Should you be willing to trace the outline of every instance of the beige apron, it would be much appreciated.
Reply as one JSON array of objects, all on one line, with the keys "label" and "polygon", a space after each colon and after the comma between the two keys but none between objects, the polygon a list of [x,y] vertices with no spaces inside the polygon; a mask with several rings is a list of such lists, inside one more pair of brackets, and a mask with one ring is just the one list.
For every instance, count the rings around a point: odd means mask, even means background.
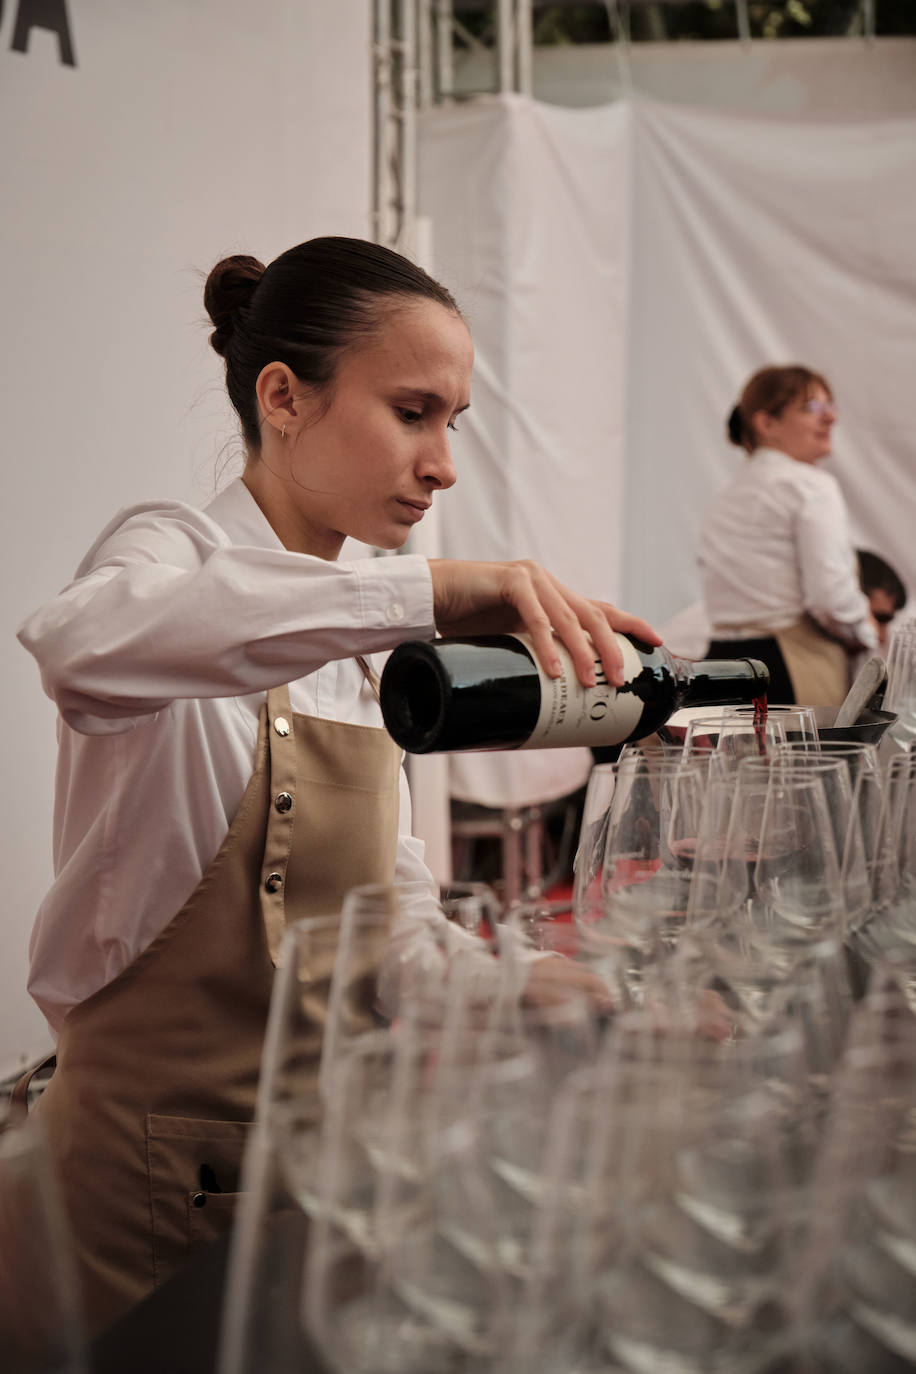
[{"label": "beige apron", "polygon": [[339,910],[345,890],[359,883],[392,881],[397,843],[399,752],[384,730],[291,714],[287,688],[270,691],[260,721],[256,765],[228,834],[194,892],[162,933],[114,980],[71,1011],[64,1023],[57,1052],[57,1069],[37,1104],[57,1165],[77,1252],[89,1329],[96,1333],[162,1283],[198,1247],[226,1231],[231,1222],[248,1123],[253,1117],[259,1063],[274,970],[286,922]]},{"label": "beige apron", "polygon": [[805,616],[794,625],[773,635],[783,656],[795,693],[796,702],[801,705],[839,707],[847,694],[849,685],[849,658],[842,644],[830,637],[809,617]]}]

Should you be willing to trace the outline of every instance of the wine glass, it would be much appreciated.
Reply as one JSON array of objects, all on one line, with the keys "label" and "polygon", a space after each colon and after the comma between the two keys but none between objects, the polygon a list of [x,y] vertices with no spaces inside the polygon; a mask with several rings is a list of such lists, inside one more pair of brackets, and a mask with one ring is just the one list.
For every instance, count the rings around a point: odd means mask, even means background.
[{"label": "wine glass", "polygon": [[786,770],[748,762],[739,765],[717,897],[723,923],[740,928],[748,942],[786,960],[790,966],[820,939],[837,940],[844,926],[845,904],[841,874],[823,781],[800,769]]},{"label": "wine glass", "polygon": [[786,741],[786,729],[784,721],[776,714],[764,722],[755,716],[752,708],[746,711],[733,707],[695,714],[687,725],[684,744],[684,756],[690,760],[696,755],[714,751],[726,766],[734,767],[742,758],[764,756],[777,745]]},{"label": "wine glass", "polygon": [[255,1117],[243,1160],[242,1197],[231,1242],[219,1351],[220,1374],[253,1374],[263,1368],[295,1370],[302,1354],[302,1334],[289,1298],[301,1285],[308,1214],[319,1204],[314,1190],[321,1128],[335,1065],[366,1031],[385,1025],[399,995],[411,986],[410,968],[420,967],[424,953],[438,970],[444,959],[433,935],[431,951],[420,941],[426,923],[415,913],[416,930],[400,932],[404,949],[414,960],[382,989],[385,970],[390,966],[392,933],[403,913],[438,906],[426,883],[422,890],[367,887],[349,893],[342,912],[306,918],[287,929],[273,987],[261,1063]]},{"label": "wine glass", "polygon": [[639,996],[644,970],[673,951],[685,926],[688,896],[706,785],[703,768],[668,758],[617,766],[616,787],[609,806],[601,873],[601,913],[596,927],[601,935],[622,943],[628,954],[628,985],[633,996]]},{"label": "wine glass", "polygon": [[916,1271],[911,1260],[916,1244],[916,1174],[912,1140],[916,1085],[916,1018],[895,971],[877,970],[872,986],[853,1017],[846,1055],[837,1076],[829,1133],[815,1185],[813,1213],[817,1220],[808,1246],[799,1259],[796,1288],[800,1323],[810,1334],[813,1354],[832,1371],[911,1369],[916,1351]]},{"label": "wine glass", "polygon": [[364,1040],[336,1067],[337,1081],[323,1135],[319,1173],[320,1207],[315,1216],[309,1243],[308,1280],[303,1290],[303,1318],[333,1369],[383,1374],[390,1370],[469,1369],[497,1353],[507,1314],[504,1298],[509,1270],[516,1260],[505,1186],[494,1167],[525,1133],[523,1104],[537,1087],[534,1060],[517,1042],[487,1028],[440,1055],[438,1035],[403,1025]]},{"label": "wine glass", "polygon": [[661,1031],[648,1019],[634,1021],[628,1014],[616,1050],[619,1060],[618,1085],[629,1084],[622,1099],[611,1098],[606,1114],[616,1121],[617,1139],[610,1153],[620,1218],[614,1256],[608,1256],[595,1285],[594,1300],[607,1352],[627,1370],[768,1368],[787,1350],[792,1334],[786,1304],[786,1262],[796,1240],[799,1190],[793,1174],[800,1105],[804,1100],[799,1031],[777,1022],[752,1038],[716,1042],[693,1033],[692,1022],[672,1021]]},{"label": "wine glass", "polygon": [[747,776],[754,769],[762,776],[801,776],[818,778],[822,783],[836,851],[839,859],[846,910],[846,925],[848,930],[864,923],[870,908],[874,866],[874,850],[881,793],[879,777],[861,765],[854,780],[845,757],[840,754],[789,749],[782,747],[768,760],[743,760],[741,767]]},{"label": "wine glass", "polygon": [[[802,705],[787,705],[768,702],[764,713],[767,724],[771,720],[781,724],[785,733],[785,743],[795,744],[817,753],[821,746],[816,723],[815,707]],[[758,718],[757,708],[750,705],[738,705],[727,708],[729,719],[748,721],[752,726]]]},{"label": "wine glass", "polygon": [[438,892],[439,907],[447,918],[474,934],[488,935],[493,933],[500,916],[500,906],[495,892],[488,883],[467,881],[440,885]]}]

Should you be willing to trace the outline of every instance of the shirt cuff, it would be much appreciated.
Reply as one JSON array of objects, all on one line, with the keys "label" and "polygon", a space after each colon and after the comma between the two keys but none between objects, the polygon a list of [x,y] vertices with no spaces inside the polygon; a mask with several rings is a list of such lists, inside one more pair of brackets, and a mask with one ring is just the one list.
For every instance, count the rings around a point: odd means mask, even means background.
[{"label": "shirt cuff", "polygon": [[432,638],[435,633],[432,581],[427,560],[418,554],[357,560],[352,565],[359,579],[362,622],[365,628],[404,628],[405,637]]}]

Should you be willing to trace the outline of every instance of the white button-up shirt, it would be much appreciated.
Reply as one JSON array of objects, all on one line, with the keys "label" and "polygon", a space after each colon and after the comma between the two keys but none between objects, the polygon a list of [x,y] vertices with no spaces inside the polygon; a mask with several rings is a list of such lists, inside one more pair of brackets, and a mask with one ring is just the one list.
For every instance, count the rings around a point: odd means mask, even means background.
[{"label": "white button-up shirt", "polygon": [[[203,511],[175,502],[149,503],[123,511],[103,531],[67,588],[25,622],[18,637],[40,664],[43,686],[60,711],[53,849],[56,879],[38,914],[31,941],[30,991],[55,1031],[71,1007],[110,981],[145,949],[190,896],[225,837],[254,765],[259,711],[269,687],[289,683],[293,710],[326,719],[381,726],[379,704],[352,655],[386,651],[404,639],[434,636],[433,599],[428,563],[419,556],[332,562],[285,550],[241,480],[234,481]],[[409,796],[402,769],[396,881],[431,883],[420,842],[412,838]]]},{"label": "white button-up shirt", "polygon": [[851,646],[873,647],[877,641],[866,598],[859,588],[845,502],[835,478],[813,465],[800,462],[777,450],[761,448],[745,461],[740,472],[714,501],[703,522],[699,561],[704,602],[716,639],[736,639],[774,633],[795,624],[806,612],[827,631]]}]

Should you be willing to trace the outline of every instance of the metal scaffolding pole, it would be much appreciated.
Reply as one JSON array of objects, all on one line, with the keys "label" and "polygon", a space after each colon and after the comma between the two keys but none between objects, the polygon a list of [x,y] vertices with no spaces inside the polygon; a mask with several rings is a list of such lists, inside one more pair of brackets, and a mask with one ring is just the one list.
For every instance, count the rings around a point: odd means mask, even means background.
[{"label": "metal scaffolding pole", "polygon": [[374,0],[374,23],[375,123],[374,137],[373,234],[376,241],[412,255],[416,237],[417,201],[417,113],[425,84],[431,100],[431,74],[422,79],[418,66],[418,21],[417,0]]},{"label": "metal scaffolding pole", "polygon": [[496,44],[497,66],[497,89],[501,94],[515,89],[514,75],[515,64],[514,17],[514,0],[497,0],[497,39]]},{"label": "metal scaffolding pole", "polygon": [[[455,26],[451,0],[373,0],[374,141],[372,230],[375,240],[414,256],[418,249],[417,132],[418,111],[430,107],[436,100],[447,101],[454,94],[453,37]],[[533,41],[532,0],[495,0],[497,24],[497,57],[500,91],[532,93]]]},{"label": "metal scaffolding pole", "polygon": [[523,95],[530,96],[533,92],[533,9],[532,0],[516,0],[516,22],[515,27],[517,51],[516,73],[517,89]]},{"label": "metal scaffolding pole", "polygon": [[389,0],[375,0],[373,22],[374,121],[373,199],[372,220],[373,236],[378,243],[389,243],[391,239],[390,209],[391,203],[392,175],[390,149],[391,102],[392,92],[392,62]]},{"label": "metal scaffolding pole", "polygon": [[444,101],[450,99],[454,92],[454,68],[452,46],[452,0],[434,0],[436,8],[436,43],[439,99]]},{"label": "metal scaffolding pole", "polygon": [[416,246],[417,190],[417,108],[418,100],[417,33],[415,0],[398,0],[399,20],[399,71],[397,116],[398,124],[396,130],[401,193],[395,247],[413,256]]},{"label": "metal scaffolding pole", "polygon": [[420,109],[429,109],[434,101],[434,73],[435,67],[433,17],[429,0],[415,0],[417,12],[417,56],[418,78],[418,101]]}]

